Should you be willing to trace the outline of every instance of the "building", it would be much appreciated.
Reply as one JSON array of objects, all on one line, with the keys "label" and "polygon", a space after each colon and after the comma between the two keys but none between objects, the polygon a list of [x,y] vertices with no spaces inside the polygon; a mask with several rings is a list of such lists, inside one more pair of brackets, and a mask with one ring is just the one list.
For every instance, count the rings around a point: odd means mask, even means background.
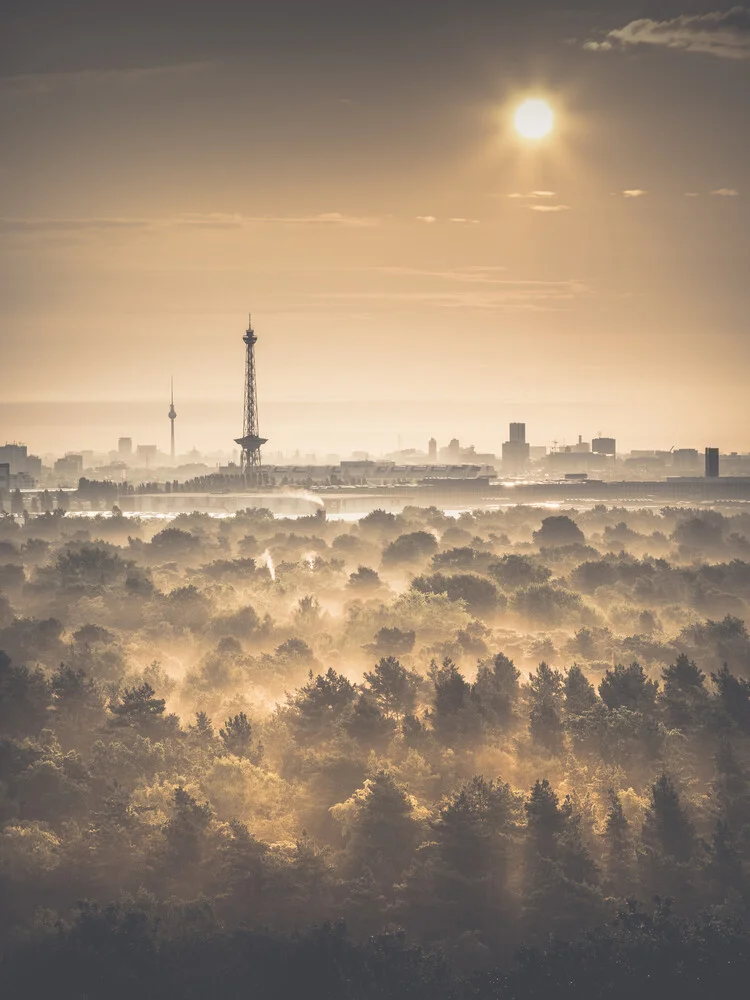
[{"label": "building", "polygon": [[0,499],[4,495],[8,494],[10,490],[10,465],[8,462],[0,463]]},{"label": "building", "polygon": [[558,476],[563,475],[581,475],[602,467],[607,459],[603,456],[594,454],[590,452],[575,450],[575,446],[567,446],[560,450],[551,452],[546,459],[546,463],[553,474]]},{"label": "building", "polygon": [[77,479],[81,477],[83,470],[83,456],[79,454],[69,454],[55,461],[54,468],[55,473],[68,479]]},{"label": "building", "polygon": [[676,449],[673,453],[672,465],[674,469],[683,472],[698,472],[700,469],[700,456],[697,449],[686,449]]},{"label": "building", "polygon": [[42,466],[41,458],[28,454],[27,445],[12,443],[0,447],[0,463],[9,465],[11,476],[24,475],[33,479],[41,476]]},{"label": "building", "polygon": [[592,452],[591,443],[584,442],[580,434],[577,442],[570,446],[570,451],[579,454],[587,454]]},{"label": "building", "polygon": [[436,464],[437,460],[437,441],[433,436],[428,443],[428,460],[430,464]]},{"label": "building", "polygon": [[156,445],[147,444],[137,444],[136,454],[138,461],[147,466],[153,462],[157,455],[158,450]]},{"label": "building", "polygon": [[456,464],[460,462],[461,458],[461,446],[459,440],[455,438],[450,440],[448,445],[440,449],[439,456],[441,461],[451,464]]},{"label": "building", "polygon": [[27,451],[27,446],[14,443],[0,447],[0,463],[5,463],[9,464],[11,474],[26,471],[26,464],[28,456]]},{"label": "building", "polygon": [[526,423],[510,423],[509,432],[509,440],[502,444],[502,468],[503,474],[514,475],[523,473],[528,465],[530,456],[530,447],[526,440]]},{"label": "building", "polygon": [[132,438],[128,437],[120,437],[118,440],[118,454],[123,459],[129,458],[133,452],[133,447]]},{"label": "building", "polygon": [[719,478],[720,474],[720,466],[719,449],[714,447],[707,447],[705,450],[705,478]]},{"label": "building", "polygon": [[612,457],[616,456],[616,440],[608,437],[597,437],[592,440],[591,445],[591,449],[593,453]]}]

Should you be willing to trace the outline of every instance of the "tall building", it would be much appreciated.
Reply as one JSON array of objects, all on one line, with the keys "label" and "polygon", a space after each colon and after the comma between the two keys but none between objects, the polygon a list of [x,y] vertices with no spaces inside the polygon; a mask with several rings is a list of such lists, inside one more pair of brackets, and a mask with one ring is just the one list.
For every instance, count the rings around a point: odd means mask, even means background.
[{"label": "tall building", "polygon": [[170,407],[168,415],[171,427],[171,435],[170,454],[173,461],[175,457],[175,428],[174,424],[177,415],[174,404],[173,379],[171,381],[171,396]]},{"label": "tall building", "polygon": [[121,458],[127,458],[132,456],[133,450],[132,438],[128,437],[120,437],[118,440],[118,453]]},{"label": "tall building", "polygon": [[719,449],[714,447],[707,447],[705,450],[705,474],[706,478],[718,478],[720,475],[720,466]]},{"label": "tall building", "polygon": [[502,470],[504,474],[518,474],[523,473],[528,465],[530,454],[530,447],[526,440],[526,423],[511,423],[509,430],[509,440],[502,444]]},{"label": "tall building", "polygon": [[26,445],[11,443],[0,447],[0,463],[7,463],[10,467],[11,476],[22,472],[26,472],[28,454]]},{"label": "tall building", "polygon": [[428,443],[428,459],[431,464],[435,464],[437,461],[437,441],[433,436]]},{"label": "tall building", "polygon": [[259,477],[261,464],[261,447],[268,440],[259,436],[259,427],[255,357],[255,346],[257,339],[249,317],[248,327],[243,339],[246,347],[243,436],[235,441],[241,448],[241,469],[244,474],[250,473],[254,477]]},{"label": "tall building", "polygon": [[510,423],[509,442],[515,444],[526,444],[526,427],[525,423],[513,422],[515,423]]}]

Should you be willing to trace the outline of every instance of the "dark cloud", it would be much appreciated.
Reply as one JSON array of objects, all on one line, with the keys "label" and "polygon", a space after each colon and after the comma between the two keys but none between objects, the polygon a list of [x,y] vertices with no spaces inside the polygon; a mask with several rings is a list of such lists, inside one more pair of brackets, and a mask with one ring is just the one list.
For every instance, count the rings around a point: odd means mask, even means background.
[{"label": "dark cloud", "polygon": [[750,8],[736,6],[726,11],[716,11],[698,15],[683,15],[664,21],[658,21],[648,18],[635,20],[618,29],[608,32],[603,39],[586,41],[584,47],[591,51],[605,51],[637,45],[650,45],[676,49],[687,52],[708,54],[727,59],[750,59]]}]

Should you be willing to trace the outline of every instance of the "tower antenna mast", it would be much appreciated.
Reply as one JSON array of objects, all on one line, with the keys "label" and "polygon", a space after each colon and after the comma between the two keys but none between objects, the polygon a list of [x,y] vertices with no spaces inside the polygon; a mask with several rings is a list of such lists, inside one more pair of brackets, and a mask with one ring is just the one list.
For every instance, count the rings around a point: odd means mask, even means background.
[{"label": "tower antenna mast", "polygon": [[173,377],[171,379],[170,406],[168,415],[171,425],[171,448],[170,452],[173,462],[175,458],[175,420],[177,415],[174,404]]},{"label": "tower antenna mast", "polygon": [[245,372],[244,411],[243,436],[235,441],[241,448],[241,471],[243,475],[251,477],[254,482],[260,481],[261,459],[261,447],[267,440],[259,436],[257,389],[255,362],[255,345],[258,339],[252,327],[251,319],[249,315],[248,327],[243,339],[246,346]]}]

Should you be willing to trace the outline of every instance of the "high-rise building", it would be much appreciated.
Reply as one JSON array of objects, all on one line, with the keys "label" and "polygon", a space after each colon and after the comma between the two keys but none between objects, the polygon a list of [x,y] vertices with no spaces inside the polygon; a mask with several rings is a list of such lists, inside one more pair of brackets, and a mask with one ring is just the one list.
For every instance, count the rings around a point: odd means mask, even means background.
[{"label": "high-rise building", "polygon": [[11,475],[26,472],[28,454],[26,445],[11,443],[0,447],[0,462],[9,464]]},{"label": "high-rise building", "polygon": [[121,458],[126,458],[131,456],[133,452],[133,447],[132,438],[128,437],[120,437],[118,440],[118,452]]},{"label": "high-rise building", "polygon": [[706,478],[718,478],[720,475],[720,457],[719,449],[714,447],[707,447],[705,450],[705,474]]},{"label": "high-rise building", "polygon": [[429,439],[428,446],[428,459],[431,464],[436,464],[437,460],[437,442],[434,437]]},{"label": "high-rise building", "polygon": [[520,474],[525,470],[528,464],[530,455],[530,447],[526,440],[526,423],[511,423],[509,430],[509,440],[502,444],[502,470],[504,474]]}]

